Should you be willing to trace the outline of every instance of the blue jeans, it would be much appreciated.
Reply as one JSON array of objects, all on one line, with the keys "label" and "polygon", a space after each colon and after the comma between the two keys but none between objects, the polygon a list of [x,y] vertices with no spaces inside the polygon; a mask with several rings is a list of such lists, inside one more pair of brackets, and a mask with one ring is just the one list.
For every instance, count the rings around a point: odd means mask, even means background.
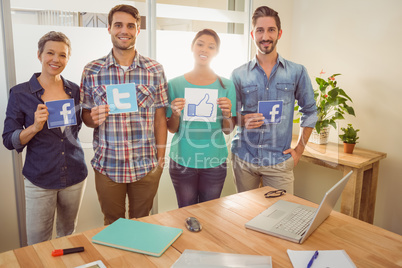
[{"label": "blue jeans", "polygon": [[170,163],[169,171],[176,194],[179,208],[215,199],[220,197],[226,176],[227,172],[227,166],[226,161],[219,166],[212,168],[201,169],[185,167],[171,160]]},{"label": "blue jeans", "polygon": [[26,206],[26,221],[28,246],[29,245],[49,240],[52,238],[54,216],[57,209],[56,224],[56,233],[57,237],[65,236],[72,234],[75,230],[77,218],[83,195],[86,183],[86,180],[66,188],[62,189],[44,189],[33,184],[28,180],[24,178]]}]

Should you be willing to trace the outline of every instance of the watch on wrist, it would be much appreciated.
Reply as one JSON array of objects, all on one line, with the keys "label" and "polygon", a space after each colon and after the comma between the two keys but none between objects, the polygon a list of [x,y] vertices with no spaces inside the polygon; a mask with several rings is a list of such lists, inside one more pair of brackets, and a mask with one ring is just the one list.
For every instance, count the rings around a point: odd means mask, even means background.
[{"label": "watch on wrist", "polygon": [[229,117],[227,117],[223,115],[221,116],[225,119],[231,119],[232,117],[232,115],[231,112]]}]

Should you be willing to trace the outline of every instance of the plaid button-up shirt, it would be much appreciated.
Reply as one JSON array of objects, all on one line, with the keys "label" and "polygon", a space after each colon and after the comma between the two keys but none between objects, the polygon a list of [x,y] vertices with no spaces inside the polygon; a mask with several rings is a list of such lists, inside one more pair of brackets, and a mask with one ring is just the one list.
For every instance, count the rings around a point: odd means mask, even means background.
[{"label": "plaid button-up shirt", "polygon": [[166,107],[168,103],[167,92],[167,83],[162,65],[151,59],[142,56],[136,51],[135,57],[131,66],[125,71],[116,62],[111,51],[107,56],[86,64],[84,69],[81,82],[81,101],[84,109],[90,109],[96,106],[107,104],[106,91],[106,86],[113,84],[135,83],[138,106],[138,112],[115,114],[109,114],[105,122],[94,130],[93,140],[94,156],[91,162],[94,169],[118,183],[129,183],[139,180],[143,177],[157,165],[154,129],[154,117],[156,109]]}]

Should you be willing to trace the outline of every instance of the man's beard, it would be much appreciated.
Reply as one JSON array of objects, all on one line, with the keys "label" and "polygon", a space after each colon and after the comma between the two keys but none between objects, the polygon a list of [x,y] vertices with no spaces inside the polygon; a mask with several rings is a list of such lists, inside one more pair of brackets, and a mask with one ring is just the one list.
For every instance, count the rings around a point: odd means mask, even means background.
[{"label": "man's beard", "polygon": [[[260,41],[258,47],[260,52],[264,54],[270,54],[275,48],[277,44],[278,40],[278,39],[274,41],[268,40],[264,40]],[[271,44],[271,48],[267,47],[264,47],[262,43],[266,42],[264,43],[269,42]]]}]

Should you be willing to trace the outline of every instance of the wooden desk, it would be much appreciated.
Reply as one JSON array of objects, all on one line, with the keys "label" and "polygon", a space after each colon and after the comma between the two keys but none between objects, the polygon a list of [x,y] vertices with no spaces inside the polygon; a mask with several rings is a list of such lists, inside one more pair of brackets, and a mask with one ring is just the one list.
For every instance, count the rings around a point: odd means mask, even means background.
[{"label": "wooden desk", "polygon": [[[301,161],[315,164],[326,167],[343,171],[344,176],[352,170],[354,171],[342,195],[341,204],[341,212],[372,224],[373,222],[376,198],[376,194],[380,160],[386,158],[386,153],[377,152],[363,149],[356,147],[352,155],[343,152],[343,144],[331,143],[324,145],[318,145],[309,142],[302,156]],[[298,136],[294,134],[292,142],[292,148],[294,148],[297,142]]]},{"label": "wooden desk", "polygon": [[[385,267],[389,268],[402,266],[402,236],[385,230],[341,213],[333,211],[329,217],[302,245],[297,244],[248,229],[244,227],[245,223],[281,198],[287,200],[317,207],[317,205],[292,195],[287,194],[279,198],[267,199],[263,194],[273,188],[267,187],[229,196],[200,204],[142,218],[141,221],[175,227],[183,229],[183,233],[167,251],[159,258],[140,254],[91,243],[91,238],[104,227],[18,249],[0,254],[0,267],[73,267],[101,259],[107,267],[146,267],[169,267],[179,258],[181,253],[186,249],[231,253],[272,256],[273,267],[292,267],[286,249],[301,250],[327,250],[344,249],[358,267]],[[184,220],[190,216],[198,217],[203,226],[203,230],[198,233],[189,232],[184,226]],[[51,257],[51,250],[58,248],[78,247],[85,246],[85,252],[56,257]]]}]

